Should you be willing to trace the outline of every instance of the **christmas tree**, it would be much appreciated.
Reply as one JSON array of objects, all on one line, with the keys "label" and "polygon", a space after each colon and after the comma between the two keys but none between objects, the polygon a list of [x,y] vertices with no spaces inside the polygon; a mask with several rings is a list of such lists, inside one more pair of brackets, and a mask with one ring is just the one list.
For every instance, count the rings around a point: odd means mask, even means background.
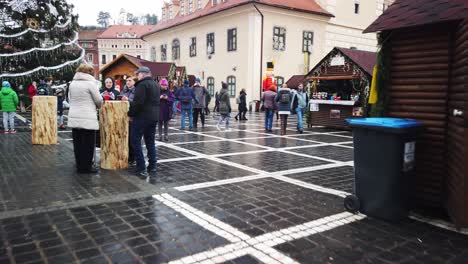
[{"label": "christmas tree", "polygon": [[74,67],[81,62],[84,56],[84,51],[78,44],[77,17],[72,14],[73,6],[62,0],[0,0],[0,79],[9,81],[18,84],[25,84],[33,80],[43,79],[52,76],[58,79],[71,72]]}]

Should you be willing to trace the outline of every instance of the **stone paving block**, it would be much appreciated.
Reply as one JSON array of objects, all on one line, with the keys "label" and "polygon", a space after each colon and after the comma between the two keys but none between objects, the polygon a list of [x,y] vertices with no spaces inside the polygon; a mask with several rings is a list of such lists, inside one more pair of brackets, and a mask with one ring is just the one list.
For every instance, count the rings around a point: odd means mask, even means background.
[{"label": "stone paving block", "polygon": [[327,194],[321,193],[274,179],[262,179],[245,182],[190,191],[176,195],[176,197],[196,208],[228,224],[251,236],[255,236],[301,224],[333,214],[344,211],[341,198]]},{"label": "stone paving block", "polygon": [[[90,207],[76,208],[53,213],[16,218],[16,225],[23,225],[27,236],[36,237],[35,243],[29,242],[17,245],[12,241],[14,237],[9,236],[7,231],[12,228],[12,219],[5,219],[0,221],[0,233],[7,236],[0,236],[0,243],[4,248],[0,248],[0,252],[4,252],[10,258],[14,258],[17,263],[21,263],[34,260],[68,263],[77,261],[100,262],[104,261],[103,256],[117,263],[124,261],[133,261],[158,254],[162,254],[166,260],[173,260],[221,246],[226,245],[228,241],[204,229],[168,207],[150,197],[141,199],[105,204]],[[64,220],[56,217],[57,213],[62,213],[71,217],[71,225],[64,227],[56,227]],[[44,231],[55,233],[55,238],[51,239],[39,240],[36,235]],[[44,224],[36,227],[35,223],[28,220],[37,217],[44,220]],[[80,218],[91,215],[92,223],[80,224]],[[109,209],[110,214],[101,215],[97,212],[103,209]],[[146,208],[152,213],[139,213]],[[11,251],[6,251],[5,248],[11,248]],[[91,232],[90,225],[94,225]],[[106,240],[100,240],[103,236]],[[38,252],[44,252],[43,256]],[[115,228],[123,226],[126,228]]]},{"label": "stone paving block", "polygon": [[220,158],[226,160],[247,166],[258,169],[270,172],[282,171],[299,168],[316,166],[321,165],[328,164],[329,162],[324,161],[311,158],[303,157],[292,154],[277,152],[270,152],[266,153],[247,154],[231,156],[227,156]]},{"label": "stone paving block", "polygon": [[225,264],[258,264],[262,263],[257,259],[249,255],[244,256],[240,257],[230,260],[231,261],[222,262]]},{"label": "stone paving block", "polygon": [[242,141],[254,144],[275,148],[280,148],[293,147],[302,146],[315,145],[319,143],[317,143],[305,141],[293,139],[284,138],[276,137],[268,137],[270,138],[250,139],[243,139]]},{"label": "stone paving block", "polygon": [[263,150],[266,148],[257,147],[243,144],[239,143],[226,141],[220,142],[204,142],[200,143],[182,144],[177,146],[183,148],[190,150],[203,153],[204,154],[213,155],[220,154],[235,153],[251,151]]},{"label": "stone paving block", "polygon": [[354,167],[350,166],[344,166],[340,167],[315,171],[298,173],[294,174],[288,174],[287,177],[299,180],[321,186],[350,193],[354,193]]},{"label": "stone paving block", "polygon": [[169,134],[169,141],[172,143],[192,142],[202,141],[213,140],[212,138],[206,137],[202,135],[195,134],[189,133],[185,133],[183,132],[185,131],[179,131],[176,133],[184,133],[184,134],[179,134],[173,135]]},{"label": "stone paving block", "polygon": [[168,147],[159,145],[156,142],[157,150],[157,159],[159,160],[172,159],[188,157],[192,157],[194,155],[188,154],[188,153],[176,150],[173,149]]},{"label": "stone paving block", "polygon": [[323,143],[337,143],[344,142],[353,141],[353,139],[344,137],[329,135],[313,135],[301,134],[303,135],[294,136],[300,139],[304,139],[308,140],[315,141]]},{"label": "stone paving block", "polygon": [[354,151],[353,149],[345,148],[337,146],[319,146],[321,147],[316,147],[296,149],[290,150],[292,152],[314,156],[333,160],[338,161],[346,162],[355,160],[354,159]]},{"label": "stone paving block", "polygon": [[409,219],[397,224],[387,223],[371,218],[366,219],[320,233],[275,246],[280,251],[302,263],[422,263],[468,263],[468,236],[466,236],[417,222]]}]

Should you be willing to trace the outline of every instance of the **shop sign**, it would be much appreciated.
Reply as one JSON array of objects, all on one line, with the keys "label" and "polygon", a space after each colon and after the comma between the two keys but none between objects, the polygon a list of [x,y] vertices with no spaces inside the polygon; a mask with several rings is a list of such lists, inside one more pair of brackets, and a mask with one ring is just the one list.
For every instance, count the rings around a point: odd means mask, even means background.
[{"label": "shop sign", "polygon": [[339,110],[330,110],[330,118],[333,119],[340,119],[341,117],[341,111]]},{"label": "shop sign", "polygon": [[330,67],[331,66],[344,66],[345,64],[345,58],[342,56],[338,54],[339,55],[337,55],[331,59]]},{"label": "shop sign", "polygon": [[313,112],[319,112],[319,104],[310,104],[310,111]]},{"label": "shop sign", "polygon": [[405,143],[404,152],[404,158],[403,171],[406,172],[411,170],[414,168],[415,158],[415,142],[413,141],[414,142],[409,142]]}]

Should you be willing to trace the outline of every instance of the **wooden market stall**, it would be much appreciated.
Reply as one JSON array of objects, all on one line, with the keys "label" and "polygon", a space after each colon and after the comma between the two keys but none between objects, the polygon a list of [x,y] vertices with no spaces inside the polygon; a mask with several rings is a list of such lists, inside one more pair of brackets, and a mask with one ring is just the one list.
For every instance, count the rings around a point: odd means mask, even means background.
[{"label": "wooden market stall", "polygon": [[348,128],[345,119],[352,117],[364,116],[367,111],[367,100],[372,79],[372,74],[376,61],[376,53],[351,49],[339,48],[335,48],[307,74],[307,80],[312,81],[312,86],[311,93],[309,126],[322,126],[343,129]]},{"label": "wooden market stall", "polygon": [[123,89],[124,81],[127,77],[135,75],[135,71],[139,68],[145,66],[151,69],[153,78],[158,81],[161,79],[166,78],[167,80],[171,80],[176,79],[176,66],[174,63],[162,62],[153,62],[137,58],[127,54],[122,54],[110,62],[100,69],[99,73],[102,75],[102,79],[109,77],[115,78],[117,84]]},{"label": "wooden market stall", "polygon": [[382,59],[377,79],[387,80],[379,84],[379,104],[384,108],[383,114],[390,117],[413,118],[423,123],[425,128],[417,143],[416,154],[416,177],[413,191],[413,209],[444,209],[459,227],[468,227],[468,133],[467,129],[468,71],[468,10],[466,0],[427,0],[415,1],[397,0],[364,32],[380,32],[379,42],[382,48],[379,55]]}]

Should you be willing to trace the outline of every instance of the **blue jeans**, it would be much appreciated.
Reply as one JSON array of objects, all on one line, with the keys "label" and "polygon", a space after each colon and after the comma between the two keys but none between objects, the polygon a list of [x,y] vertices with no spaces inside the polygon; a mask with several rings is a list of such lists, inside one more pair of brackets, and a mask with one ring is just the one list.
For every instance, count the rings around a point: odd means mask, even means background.
[{"label": "blue jeans", "polygon": [[134,118],[132,123],[131,132],[132,137],[131,142],[136,160],[137,172],[143,171],[146,169],[142,146],[141,141],[143,137],[144,139],[147,150],[148,162],[149,160],[148,170],[156,168],[156,152],[155,137],[157,122],[148,120],[143,118]]},{"label": "blue jeans", "polygon": [[173,118],[175,117],[177,112],[179,112],[179,108],[178,110],[177,106],[179,102],[180,101],[175,100],[177,101],[174,101],[173,106],[173,114],[172,118]]},{"label": "blue jeans", "polygon": [[274,110],[272,109],[265,109],[265,129],[267,130],[271,130],[273,125]]},{"label": "blue jeans", "polygon": [[187,109],[186,108],[182,108],[181,111],[181,128],[184,129],[185,129],[185,118],[187,114],[189,118],[189,128],[192,129],[193,127],[193,116],[192,109],[191,107]]},{"label": "blue jeans", "polygon": [[300,107],[296,108],[297,118],[297,129],[299,130],[303,130],[303,117],[305,112],[305,108],[298,108]]},{"label": "blue jeans", "polygon": [[17,112],[3,112],[3,120],[4,130],[13,130],[15,127],[14,120],[16,113]]}]

